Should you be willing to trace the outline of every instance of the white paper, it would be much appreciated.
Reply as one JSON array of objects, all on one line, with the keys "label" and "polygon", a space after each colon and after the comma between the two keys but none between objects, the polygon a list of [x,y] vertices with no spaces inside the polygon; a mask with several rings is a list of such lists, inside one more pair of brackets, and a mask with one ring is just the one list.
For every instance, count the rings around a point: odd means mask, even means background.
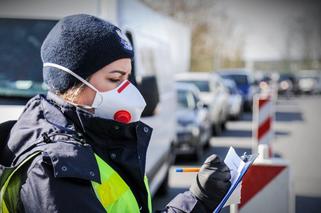
[{"label": "white paper", "polygon": [[[238,156],[233,147],[230,147],[228,152],[225,158],[224,163],[229,167],[231,174],[231,187],[236,184],[237,180],[241,174],[242,171],[246,164],[245,163],[242,159]],[[241,202],[241,189],[242,185],[241,182],[240,182],[227,201],[223,207],[228,206],[232,204],[237,204]]]}]

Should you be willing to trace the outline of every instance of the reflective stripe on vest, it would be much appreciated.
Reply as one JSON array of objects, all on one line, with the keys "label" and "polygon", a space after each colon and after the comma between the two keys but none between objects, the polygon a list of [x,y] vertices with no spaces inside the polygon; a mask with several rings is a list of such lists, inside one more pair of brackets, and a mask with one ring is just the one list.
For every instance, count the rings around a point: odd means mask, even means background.
[{"label": "reflective stripe on vest", "polygon": [[[133,213],[141,211],[135,197],[130,188],[117,172],[97,155],[95,154],[96,159],[99,169],[101,181],[101,184],[91,181],[92,185],[97,197],[105,209],[108,213],[129,212]],[[149,189],[147,177],[145,175],[144,180],[145,186],[148,193],[148,206],[149,212],[152,212],[151,197]]]}]

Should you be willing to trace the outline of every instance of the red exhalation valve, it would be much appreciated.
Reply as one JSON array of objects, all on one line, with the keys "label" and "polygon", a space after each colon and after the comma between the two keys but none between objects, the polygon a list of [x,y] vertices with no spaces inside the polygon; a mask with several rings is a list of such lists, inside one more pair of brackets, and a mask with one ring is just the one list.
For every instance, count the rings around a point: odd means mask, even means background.
[{"label": "red exhalation valve", "polygon": [[117,111],[114,115],[114,120],[122,123],[126,123],[126,124],[130,122],[131,120],[131,115],[128,111],[124,110],[121,110]]}]

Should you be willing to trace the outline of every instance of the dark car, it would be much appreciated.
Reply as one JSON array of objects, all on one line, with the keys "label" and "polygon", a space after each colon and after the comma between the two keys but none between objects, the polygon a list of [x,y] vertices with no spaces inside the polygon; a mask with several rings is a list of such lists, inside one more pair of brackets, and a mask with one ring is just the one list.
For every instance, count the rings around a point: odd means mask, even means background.
[{"label": "dark car", "polygon": [[199,97],[199,89],[195,86],[191,84],[185,83],[177,83],[176,86],[178,107],[176,112],[177,124],[177,140],[173,144],[173,150],[176,155],[191,154],[195,156],[198,160],[202,156],[203,152],[203,148],[208,146],[211,135],[211,125],[209,117],[207,108],[205,108]]},{"label": "dark car", "polygon": [[219,75],[224,79],[229,79],[234,81],[238,89],[241,93],[243,99],[244,107],[245,110],[251,110],[252,108],[252,103],[254,94],[258,92],[258,88],[255,84],[252,75],[248,72],[241,69],[239,70],[223,70],[219,71]]},{"label": "dark car", "polygon": [[294,94],[298,94],[299,90],[299,86],[298,81],[295,75],[291,73],[281,73],[278,80],[278,93],[281,95],[287,95]]}]

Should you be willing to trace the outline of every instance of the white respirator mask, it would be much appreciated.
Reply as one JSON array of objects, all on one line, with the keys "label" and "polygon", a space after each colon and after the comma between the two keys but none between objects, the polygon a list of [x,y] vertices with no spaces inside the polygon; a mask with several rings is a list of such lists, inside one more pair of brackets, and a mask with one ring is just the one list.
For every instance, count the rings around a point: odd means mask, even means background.
[{"label": "white respirator mask", "polygon": [[89,106],[89,108],[95,108],[95,116],[107,119],[112,119],[119,122],[124,123],[130,123],[134,122],[139,121],[142,113],[146,105],[146,103],[143,97],[137,88],[131,83],[127,80],[123,81],[119,86],[114,89],[109,91],[103,92],[98,91],[94,86],[72,71],[67,68],[57,64],[49,63],[44,63],[43,66],[46,67],[53,67],[69,73],[87,86],[95,91],[96,93],[92,106]]}]

